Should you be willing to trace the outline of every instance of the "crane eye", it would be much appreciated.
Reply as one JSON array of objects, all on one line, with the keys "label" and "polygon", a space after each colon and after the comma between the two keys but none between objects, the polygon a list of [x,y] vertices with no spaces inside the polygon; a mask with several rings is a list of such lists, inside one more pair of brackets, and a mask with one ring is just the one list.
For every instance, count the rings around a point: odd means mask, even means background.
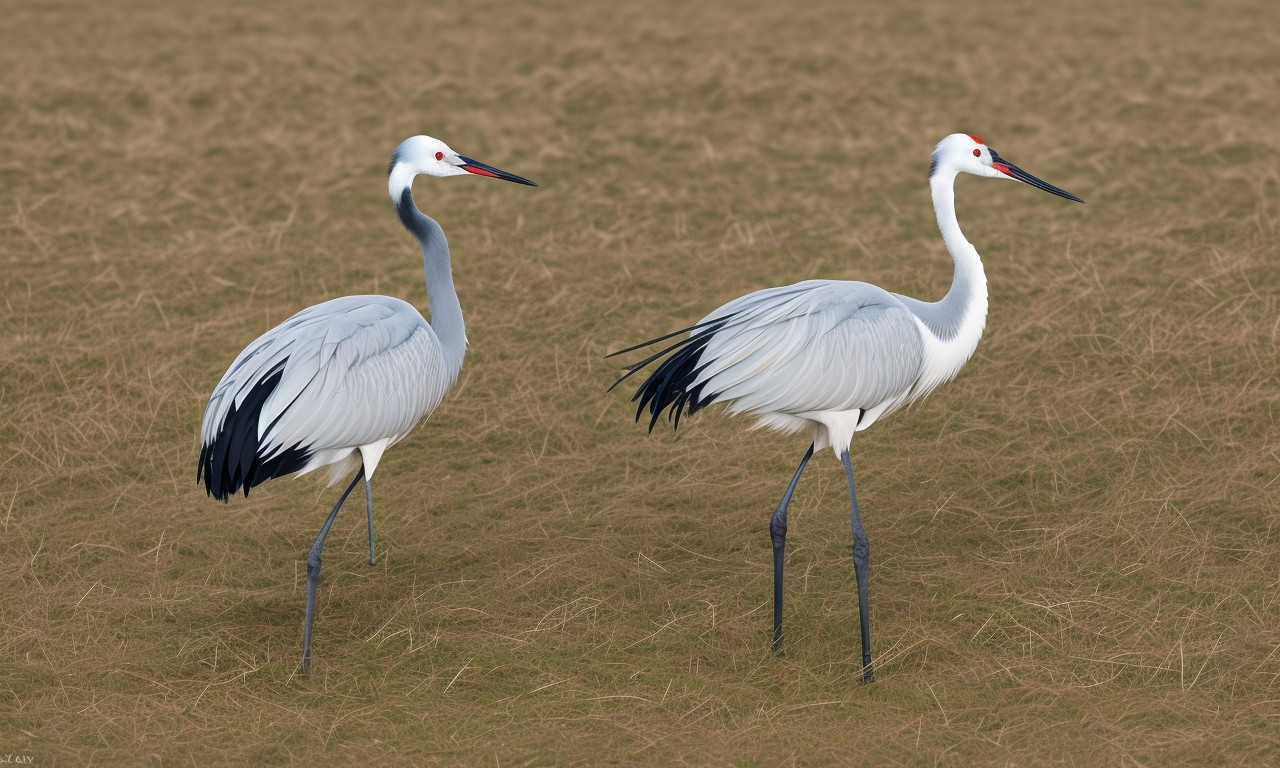
[{"label": "crane eye", "polygon": [[442,161],[444,158],[444,153],[441,151],[437,151],[435,154],[435,159],[438,161]]},{"label": "crane eye", "polygon": [[976,148],[973,151],[973,156],[976,157],[980,157],[981,155],[981,150]]}]

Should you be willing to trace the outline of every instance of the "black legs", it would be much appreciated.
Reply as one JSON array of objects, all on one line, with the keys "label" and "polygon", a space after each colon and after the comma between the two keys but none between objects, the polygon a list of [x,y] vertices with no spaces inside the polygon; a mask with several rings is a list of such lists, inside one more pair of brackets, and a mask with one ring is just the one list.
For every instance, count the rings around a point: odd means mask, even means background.
[{"label": "black legs", "polygon": [[814,446],[812,443],[801,461],[787,489],[771,519],[770,526],[774,563],[774,632],[772,648],[773,652],[780,652],[782,645],[783,568],[786,532],[787,528],[786,517],[789,504],[803,472],[814,452]]},{"label": "black legs", "polygon": [[[861,521],[857,503],[853,476],[849,454],[847,450],[840,455],[848,480],[851,514],[851,525],[853,537],[853,555],[858,597],[860,629],[863,660],[863,680],[867,683],[874,682],[869,634],[869,544]],[[775,653],[781,650],[783,637],[782,632],[783,574],[787,526],[786,517],[790,502],[802,474],[813,454],[815,447],[811,444],[801,461],[777,508],[771,518],[770,527],[774,564],[774,629],[772,649]]]},{"label": "black legs", "polygon": [[342,505],[364,475],[363,466],[341,497],[323,525],[309,553],[307,561],[307,592],[302,659],[300,670],[304,676],[309,671],[310,657],[310,646],[314,613],[315,598],[322,561],[321,553],[325,539]]},{"label": "black legs", "polygon": [[860,629],[863,661],[863,679],[867,684],[874,681],[870,649],[869,630],[869,544],[861,521],[857,503],[852,469],[849,454],[846,449],[841,456],[848,482],[851,510],[851,524],[853,539],[853,556],[858,597]]}]

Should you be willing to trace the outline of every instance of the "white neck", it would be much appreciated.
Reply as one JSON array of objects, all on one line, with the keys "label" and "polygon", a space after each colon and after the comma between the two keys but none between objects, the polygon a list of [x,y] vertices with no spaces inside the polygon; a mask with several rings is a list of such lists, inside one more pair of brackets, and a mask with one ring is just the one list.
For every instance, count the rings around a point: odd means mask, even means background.
[{"label": "white neck", "polygon": [[398,206],[400,202],[401,194],[405,189],[411,189],[414,180],[418,174],[409,162],[396,162],[390,170],[388,182],[388,192],[394,203]]},{"label": "white neck", "polygon": [[954,269],[952,284],[946,295],[938,302],[928,303],[910,299],[905,302],[916,316],[926,342],[926,359],[920,387],[925,392],[955,377],[974,352],[983,333],[988,307],[987,281],[979,254],[964,236],[957,222],[954,201],[954,183],[957,172],[941,168],[929,179],[937,222],[945,244],[953,259]]}]

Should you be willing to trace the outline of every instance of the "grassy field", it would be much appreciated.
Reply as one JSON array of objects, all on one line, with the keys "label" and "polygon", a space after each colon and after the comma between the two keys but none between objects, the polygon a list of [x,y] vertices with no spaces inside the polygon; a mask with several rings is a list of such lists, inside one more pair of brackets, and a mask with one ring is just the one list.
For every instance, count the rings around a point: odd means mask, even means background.
[{"label": "grassy field", "polygon": [[[0,752],[38,765],[187,764],[1274,766],[1280,759],[1280,21],[1271,1],[1104,3],[642,2],[222,4],[0,1]],[[923,298],[940,297],[951,277],[926,190],[929,150],[951,131],[977,132],[1015,164],[1086,199],[1082,207],[1022,186],[964,177],[957,186],[960,223],[985,258],[992,296],[987,334],[960,379],[854,439],[853,460],[872,552],[872,634],[878,683],[863,687],[843,470],[828,452],[813,462],[790,511],[787,653],[770,655],[771,556],[767,520],[807,442],[758,432],[713,410],[647,436],[622,392],[604,393],[618,371],[605,353],[688,324],[722,302],[754,289],[815,277],[861,279]],[[311,678],[298,678],[307,549],[337,495],[315,478],[275,481],[223,506],[196,485],[197,432],[207,395],[242,346],[301,307],[339,295],[379,291],[425,306],[420,257],[385,196],[386,155],[416,132],[541,184],[535,189],[474,179],[419,180],[416,199],[448,232],[471,346],[460,380],[431,420],[386,455],[375,480],[379,565],[368,567],[359,505],[340,516],[327,545]]]}]

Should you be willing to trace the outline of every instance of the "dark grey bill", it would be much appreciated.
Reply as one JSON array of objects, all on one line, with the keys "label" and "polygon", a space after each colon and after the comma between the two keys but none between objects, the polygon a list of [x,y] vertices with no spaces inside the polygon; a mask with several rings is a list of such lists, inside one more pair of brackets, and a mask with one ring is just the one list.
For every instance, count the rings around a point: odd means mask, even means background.
[{"label": "dark grey bill", "polygon": [[1083,200],[1024,171],[1018,167],[1000,157],[994,150],[988,148],[993,161],[991,166],[1013,178],[1045,191],[1083,204]]},{"label": "dark grey bill", "polygon": [[459,159],[463,161],[462,168],[470,173],[500,179],[531,186],[538,186],[535,182],[526,179],[479,162],[473,159],[459,155]]}]

